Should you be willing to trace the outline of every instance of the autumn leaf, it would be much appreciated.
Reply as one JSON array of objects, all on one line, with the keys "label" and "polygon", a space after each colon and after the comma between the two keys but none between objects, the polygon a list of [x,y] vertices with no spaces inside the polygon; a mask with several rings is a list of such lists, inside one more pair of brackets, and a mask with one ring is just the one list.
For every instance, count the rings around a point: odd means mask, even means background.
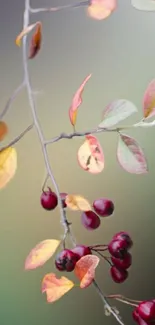
[{"label": "autumn leaf", "polygon": [[46,292],[47,300],[48,303],[52,303],[58,300],[59,299],[70,290],[73,288],[74,284],[74,283],[67,278],[63,276],[61,278],[57,278],[55,274],[53,273],[48,273],[50,274],[46,274],[42,282],[42,293]]},{"label": "autumn leaf", "polygon": [[118,163],[119,161],[121,167],[128,172],[134,174],[144,174],[148,172],[148,169],[146,159],[143,151],[137,142],[132,138],[126,135],[120,133],[119,138],[117,150],[117,155]]},{"label": "autumn leaf", "polygon": [[36,23],[30,25],[23,29],[21,32],[17,37],[15,41],[16,45],[19,46],[21,45],[21,41],[23,37],[30,33],[36,26],[41,24],[40,22],[36,22]]},{"label": "autumn leaf", "polygon": [[69,109],[69,115],[70,121],[73,126],[75,126],[77,117],[77,111],[79,107],[82,103],[82,94],[84,90],[84,88],[88,80],[90,79],[91,75],[90,73],[84,80],[75,94],[72,101],[71,105]]},{"label": "autumn leaf", "polygon": [[42,266],[46,261],[50,259],[55,252],[58,247],[61,241],[53,239],[48,239],[46,240],[45,240],[36,245],[31,251],[27,257],[25,263],[25,270],[30,270],[35,269],[38,267]]},{"label": "autumn leaf", "polygon": [[68,207],[72,210],[76,211],[78,210],[85,211],[89,211],[91,210],[91,206],[89,202],[83,197],[79,195],[72,195],[70,194],[66,196],[65,201],[65,202],[67,206]]},{"label": "autumn leaf", "polygon": [[3,121],[0,121],[0,141],[4,141],[3,140],[7,134],[8,132],[8,128],[7,124]]},{"label": "autumn leaf", "polygon": [[86,139],[82,145],[80,147],[77,154],[77,157],[80,167],[86,171],[90,172],[88,173],[96,174],[101,173],[104,168],[104,156],[101,145],[100,144],[96,137],[91,135],[87,135],[86,138]]},{"label": "autumn leaf", "polygon": [[107,18],[116,8],[117,4],[117,0],[91,0],[89,5],[87,9],[88,15],[92,18],[96,19],[97,20],[101,20]]},{"label": "autumn leaf", "polygon": [[155,115],[155,79],[151,81],[148,86],[144,94],[143,101],[143,108],[144,116],[145,118],[149,118]]},{"label": "autumn leaf", "polygon": [[39,22],[36,26],[36,30],[32,36],[31,41],[29,55],[29,59],[31,59],[35,57],[38,53],[41,47],[42,35],[42,24],[40,23]]},{"label": "autumn leaf", "polygon": [[12,147],[8,147],[8,148],[0,150],[0,189],[4,188],[8,183],[14,176],[17,168],[17,154],[16,149]]},{"label": "autumn leaf", "polygon": [[125,119],[134,113],[137,112],[137,109],[135,105],[131,102],[127,100],[121,99],[114,101],[108,105],[105,109],[103,113],[103,120],[99,125],[100,128],[106,128],[111,127],[123,120]]},{"label": "autumn leaf", "polygon": [[95,277],[95,270],[99,263],[100,259],[95,255],[87,255],[85,256],[84,256],[76,263],[75,268],[74,270],[75,274],[80,281],[80,286],[81,288],[85,288],[89,286],[93,281]]},{"label": "autumn leaf", "polygon": [[143,11],[155,11],[155,1],[153,0],[131,0],[131,5],[136,9]]}]

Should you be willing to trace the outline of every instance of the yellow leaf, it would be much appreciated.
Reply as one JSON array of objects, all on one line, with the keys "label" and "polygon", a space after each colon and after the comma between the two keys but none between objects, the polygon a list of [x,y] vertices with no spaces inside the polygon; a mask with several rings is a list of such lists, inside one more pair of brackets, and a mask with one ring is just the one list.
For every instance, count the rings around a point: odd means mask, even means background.
[{"label": "yellow leaf", "polygon": [[18,47],[19,45],[20,47],[21,43],[22,38],[32,31],[36,25],[40,24],[40,22],[36,22],[35,24],[32,24],[27,27],[21,31],[21,32],[17,37],[15,42]]},{"label": "yellow leaf", "polygon": [[54,273],[48,273],[50,274],[46,274],[42,282],[42,293],[46,292],[47,298],[47,302],[52,303],[59,299],[70,290],[73,288],[74,284],[74,283],[67,278],[63,276],[59,279],[58,279]]},{"label": "yellow leaf", "polygon": [[13,177],[16,171],[17,167],[17,154],[16,149],[12,147],[9,147],[0,151],[0,189],[4,188],[7,184]]},{"label": "yellow leaf", "polygon": [[49,239],[45,240],[36,245],[30,252],[26,259],[25,264],[25,269],[28,270],[36,269],[38,267],[42,266],[48,260],[52,257],[58,247],[60,243],[60,241],[58,240],[52,239]]},{"label": "yellow leaf", "polygon": [[89,202],[83,197],[79,195],[72,195],[70,194],[66,196],[65,202],[67,206],[68,207],[72,210],[78,211],[77,210],[85,211],[89,211],[91,210],[91,206]]}]

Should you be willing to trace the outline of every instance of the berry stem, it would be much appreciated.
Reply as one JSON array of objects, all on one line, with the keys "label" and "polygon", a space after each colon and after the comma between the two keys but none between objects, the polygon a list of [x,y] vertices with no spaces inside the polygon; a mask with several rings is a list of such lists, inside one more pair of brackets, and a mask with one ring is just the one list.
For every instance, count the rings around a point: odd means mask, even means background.
[{"label": "berry stem", "polygon": [[91,249],[94,251],[103,258],[104,258],[105,261],[109,263],[110,266],[112,266],[114,265],[110,262],[109,257],[106,256],[101,253],[97,250]]},{"label": "berry stem", "polygon": [[90,249],[98,248],[99,246],[99,248],[102,247],[108,248],[108,245],[105,244],[101,245],[98,244],[98,245],[89,246]]},{"label": "berry stem", "polygon": [[[26,34],[23,38],[23,59],[24,75],[25,85],[27,89],[28,99],[29,97],[29,102],[33,119],[34,126],[37,132],[38,136],[41,146],[43,154],[45,164],[47,172],[54,186],[56,194],[57,194],[59,206],[60,208],[61,220],[62,226],[63,224],[65,234],[70,236],[71,240],[73,239],[73,236],[69,235],[71,234],[70,225],[67,220],[65,212],[62,204],[62,200],[61,200],[59,188],[56,182],[49,160],[46,146],[46,142],[38,119],[36,111],[36,107],[34,98],[30,82],[30,79],[28,71],[27,52],[27,36]],[[23,29],[25,29],[28,27],[30,18],[30,0],[25,0],[25,8],[23,20]],[[74,242],[75,244],[75,239]]]},{"label": "berry stem", "polygon": [[49,174],[47,174],[43,184],[42,187],[42,191],[44,192],[46,184],[48,180],[49,176]]},{"label": "berry stem", "polygon": [[107,300],[107,298],[110,298],[104,294],[100,288],[95,280],[93,280],[93,284],[96,290],[103,302],[105,307],[106,307],[113,316],[118,322],[119,323],[122,325],[124,325],[124,324],[117,313],[115,311],[111,306]]},{"label": "berry stem", "polygon": [[123,303],[133,306],[137,307],[142,301],[136,300],[131,299],[123,296],[124,295],[115,294],[117,295],[108,295],[107,298],[114,299]]}]

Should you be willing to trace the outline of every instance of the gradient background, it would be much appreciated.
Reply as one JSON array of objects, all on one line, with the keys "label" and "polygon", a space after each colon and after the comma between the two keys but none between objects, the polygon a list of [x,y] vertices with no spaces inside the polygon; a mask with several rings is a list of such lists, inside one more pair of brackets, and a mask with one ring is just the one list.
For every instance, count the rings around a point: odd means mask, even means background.
[{"label": "gradient background", "polygon": [[[73,132],[68,117],[68,110],[73,95],[87,74],[93,73],[85,89],[83,106],[79,109],[77,129],[82,131],[96,126],[100,121],[102,111],[109,101],[119,98],[125,98],[134,102],[139,109],[138,113],[129,119],[129,123],[134,123],[142,117],[142,96],[147,85],[155,75],[155,13],[138,12],[131,7],[130,2],[121,0],[118,9],[109,19],[100,22],[88,18],[84,8],[50,14],[44,13],[32,16],[31,23],[41,19],[43,26],[43,45],[39,55],[29,63],[29,67],[33,88],[43,92],[37,98],[38,115],[47,139],[63,132]],[[43,210],[40,205],[41,188],[45,174],[44,162],[39,142],[35,131],[31,131],[16,146],[18,153],[18,170],[15,177],[1,193],[0,198],[1,213],[0,236],[0,325],[58,325],[96,324],[117,324],[112,317],[105,317],[102,302],[92,287],[82,291],[76,288],[53,305],[47,304],[45,298],[40,291],[41,280],[46,273],[56,270],[50,260],[44,267],[31,272],[24,272],[24,262],[28,253],[39,241],[49,238],[60,238],[62,230],[59,220],[59,209],[51,213]],[[155,132],[153,128],[141,129],[126,132],[136,138],[144,149],[149,163],[149,174],[142,176],[130,175],[121,169],[116,160],[117,135],[106,133],[98,135],[105,154],[105,168],[103,173],[96,176],[85,173],[77,164],[76,153],[83,140],[78,138],[71,140],[63,140],[50,147],[49,154],[52,167],[61,191],[79,193],[91,200],[103,196],[112,198],[115,203],[115,213],[113,217],[102,221],[102,226],[94,232],[89,232],[82,227],[79,213],[69,213],[69,219],[73,222],[74,232],[79,243],[88,244],[108,242],[114,233],[121,230],[130,231],[135,244],[132,250],[133,262],[128,281],[121,285],[114,284],[108,274],[108,266],[101,263],[97,271],[97,280],[107,294],[120,293],[134,299],[147,299],[155,297],[154,282],[155,265],[154,260],[154,233],[155,229],[154,212],[154,183],[155,171],[154,136]],[[22,28],[22,15],[24,8],[24,0],[6,1],[1,2],[0,19],[0,37],[1,41],[0,52],[0,101],[2,110],[13,91],[21,82],[23,77],[22,50],[15,46],[14,40]],[[14,102],[5,118],[10,130],[6,143],[16,136],[32,122],[26,91],[22,91]],[[32,7],[66,5],[69,0],[33,0]],[[119,303],[112,303],[119,308],[126,325],[133,323],[131,316],[131,308]]]}]

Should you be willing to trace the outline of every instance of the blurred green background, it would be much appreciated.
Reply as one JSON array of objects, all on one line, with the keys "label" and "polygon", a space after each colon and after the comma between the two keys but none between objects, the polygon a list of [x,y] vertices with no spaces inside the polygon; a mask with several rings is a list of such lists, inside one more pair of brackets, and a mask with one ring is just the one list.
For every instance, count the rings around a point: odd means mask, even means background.
[{"label": "blurred green background", "polygon": [[[128,1],[120,0],[117,9],[106,21],[96,21],[89,18],[84,8],[50,14],[44,13],[31,16],[31,23],[41,19],[43,26],[43,44],[39,55],[28,64],[34,90],[43,91],[36,99],[38,114],[44,132],[47,138],[55,136],[62,132],[73,132],[68,117],[68,110],[74,93],[87,74],[92,73],[92,77],[87,84],[83,97],[83,104],[79,109],[77,129],[82,131],[98,125],[104,107],[112,100],[123,98],[133,101],[138,106],[138,113],[129,118],[128,123],[134,123],[142,117],[142,100],[145,89],[150,81],[155,77],[155,43],[154,39],[155,21],[155,13],[145,13],[134,10]],[[40,205],[41,188],[45,175],[45,168],[40,145],[35,131],[30,131],[16,146],[18,153],[18,170],[15,177],[0,194],[1,219],[0,234],[0,325],[42,325],[85,324],[117,324],[113,318],[105,316],[101,300],[92,287],[82,290],[76,288],[53,305],[48,304],[40,289],[41,281],[45,273],[56,271],[51,260],[42,268],[29,272],[24,272],[24,261],[29,252],[38,242],[48,238],[60,238],[62,232],[58,207],[55,212],[45,212]],[[83,140],[79,138],[72,140],[62,140],[49,148],[49,154],[52,167],[61,191],[80,193],[91,201],[102,196],[112,198],[115,204],[115,214],[110,218],[102,221],[101,227],[93,232],[86,231],[81,224],[79,213],[69,213],[69,218],[73,223],[74,232],[78,242],[84,244],[107,243],[115,232],[122,230],[129,231],[134,241],[134,246],[132,250],[133,264],[129,272],[129,279],[122,285],[114,284],[109,275],[108,265],[101,263],[97,271],[98,283],[107,294],[121,293],[134,299],[147,299],[155,297],[154,282],[155,267],[154,258],[154,236],[155,228],[154,187],[155,168],[154,139],[155,129],[140,129],[126,132],[138,140],[145,152],[149,165],[149,175],[131,175],[122,170],[116,160],[117,135],[108,133],[98,135],[105,154],[105,168],[102,174],[96,176],[85,173],[78,165],[76,155],[78,149]],[[2,111],[13,90],[21,83],[23,76],[22,49],[15,46],[15,39],[21,30],[24,6],[24,0],[5,1],[1,2],[0,19],[0,77],[0,102]],[[14,102],[5,118],[9,128],[9,134],[5,142],[7,143],[31,123],[32,118],[26,92],[22,91]],[[32,0],[32,7],[53,6],[67,4],[69,0]],[[131,308],[120,303],[112,303],[119,308],[125,324],[132,324]]]}]

